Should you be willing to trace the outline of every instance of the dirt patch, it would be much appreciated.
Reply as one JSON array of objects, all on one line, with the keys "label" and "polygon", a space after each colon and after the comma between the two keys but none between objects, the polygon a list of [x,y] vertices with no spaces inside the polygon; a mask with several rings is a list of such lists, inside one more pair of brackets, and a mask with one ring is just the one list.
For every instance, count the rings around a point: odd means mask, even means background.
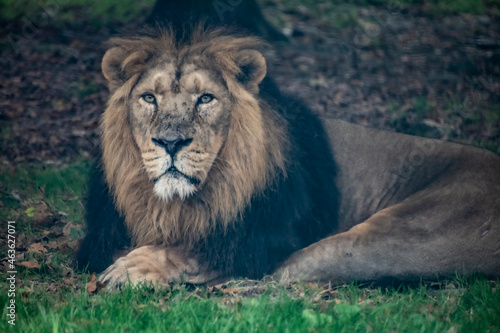
[{"label": "dirt patch", "polygon": [[[266,52],[270,71],[285,92],[303,100],[319,114],[373,127],[485,146],[500,153],[500,23],[488,16],[461,15],[445,17],[434,17],[421,12],[390,12],[382,8],[357,8],[357,26],[340,29],[331,27],[309,17],[304,9],[285,13],[276,13],[263,7],[264,13],[281,16],[287,23],[286,33],[290,36],[290,43],[276,44]],[[98,123],[108,95],[105,82],[100,72],[100,62],[105,49],[101,44],[116,32],[136,28],[137,22],[129,25],[97,28],[82,20],[69,26],[43,28],[17,47],[17,54],[8,39],[8,33],[22,31],[22,21],[1,23],[7,28],[1,33],[0,80],[0,92],[1,160],[6,164],[33,162],[64,163],[89,156],[98,144]]]}]

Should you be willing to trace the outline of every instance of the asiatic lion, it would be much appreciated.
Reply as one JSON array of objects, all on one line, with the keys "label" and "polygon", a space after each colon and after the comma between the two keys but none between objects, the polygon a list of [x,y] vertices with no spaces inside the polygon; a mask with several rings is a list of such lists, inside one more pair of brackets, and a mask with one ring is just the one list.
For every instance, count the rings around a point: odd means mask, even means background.
[{"label": "asiatic lion", "polygon": [[[266,274],[285,275],[288,280],[326,281],[373,280],[385,277],[407,280],[476,272],[496,276],[500,275],[500,157],[486,150],[435,140],[375,130],[332,119],[319,119],[300,103],[282,94],[266,75],[266,61],[260,52],[261,42],[256,38],[227,34],[224,29],[207,30],[198,29],[188,38],[178,41],[168,29],[157,36],[112,39],[102,62],[102,70],[112,94],[101,122],[103,177],[99,168],[91,186],[87,214],[88,232],[78,254],[79,265],[101,273],[100,280],[111,287],[143,281],[165,284],[174,281],[209,283],[233,277],[259,278]],[[134,250],[113,262],[113,256],[130,244]]]}]

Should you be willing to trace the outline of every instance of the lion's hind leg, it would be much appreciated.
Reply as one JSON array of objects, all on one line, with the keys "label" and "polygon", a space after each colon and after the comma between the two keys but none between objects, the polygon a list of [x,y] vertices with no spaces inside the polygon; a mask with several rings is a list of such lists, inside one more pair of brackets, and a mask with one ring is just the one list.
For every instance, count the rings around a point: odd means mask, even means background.
[{"label": "lion's hind leg", "polygon": [[413,280],[421,278],[434,278],[438,276],[450,276],[456,273],[466,274],[477,272],[489,275],[500,275],[500,200],[497,196],[494,202],[485,202],[484,197],[470,192],[465,194],[460,183],[446,188],[438,187],[419,192],[411,196],[401,203],[379,211],[367,220],[355,226],[346,232],[331,236],[293,254],[279,269],[277,278],[287,278],[291,280],[326,281],[337,282],[357,280],[375,280],[388,277],[403,280]]}]

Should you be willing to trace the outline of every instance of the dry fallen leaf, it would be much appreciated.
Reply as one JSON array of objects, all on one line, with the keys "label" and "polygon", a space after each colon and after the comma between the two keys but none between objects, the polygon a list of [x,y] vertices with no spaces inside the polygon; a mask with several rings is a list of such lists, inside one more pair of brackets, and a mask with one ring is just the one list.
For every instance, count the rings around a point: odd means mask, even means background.
[{"label": "dry fallen leaf", "polygon": [[51,240],[48,244],[49,248],[52,249],[57,249],[59,246],[58,242],[54,240],[52,242]]},{"label": "dry fallen leaf", "polygon": [[225,284],[218,284],[213,286],[213,291],[219,291],[225,287]]},{"label": "dry fallen leaf", "polygon": [[83,234],[83,225],[73,224],[75,223],[69,222],[64,226],[63,230],[63,234],[67,237],[70,238],[75,239],[82,234]]},{"label": "dry fallen leaf", "polygon": [[24,294],[28,294],[32,292],[33,292],[33,290],[27,286],[24,286],[22,290],[23,295]]},{"label": "dry fallen leaf", "polygon": [[222,292],[226,294],[233,294],[231,295],[238,294],[240,291],[240,289],[236,288],[225,288],[221,289]]},{"label": "dry fallen leaf", "polygon": [[98,282],[94,273],[93,275],[92,273],[91,278],[86,284],[86,286],[87,292],[92,293],[96,292],[97,290],[97,282]]},{"label": "dry fallen leaf", "polygon": [[48,250],[44,247],[42,243],[32,243],[28,248],[28,252],[40,253],[41,254],[48,252]]},{"label": "dry fallen leaf", "polygon": [[19,265],[23,266],[27,268],[32,269],[39,268],[40,266],[37,262],[29,261],[24,261],[26,262],[21,262]]},{"label": "dry fallen leaf", "polygon": [[17,240],[16,248],[19,250],[20,249],[25,249],[26,245],[30,243],[32,243],[31,242],[27,236],[24,234],[22,233],[18,235]]},{"label": "dry fallen leaf", "polygon": [[103,289],[106,285],[107,284],[100,283],[96,278],[95,274],[96,273],[92,274],[90,279],[87,283],[86,285],[86,289],[88,293],[93,294],[98,292],[98,290]]}]

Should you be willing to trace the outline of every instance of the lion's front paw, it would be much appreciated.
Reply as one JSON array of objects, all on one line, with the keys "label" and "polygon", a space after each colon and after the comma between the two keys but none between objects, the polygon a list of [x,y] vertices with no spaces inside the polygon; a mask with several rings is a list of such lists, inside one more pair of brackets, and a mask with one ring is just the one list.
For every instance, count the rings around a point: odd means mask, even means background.
[{"label": "lion's front paw", "polygon": [[117,289],[129,282],[134,286],[142,282],[165,286],[172,282],[206,283],[214,281],[219,278],[219,273],[208,269],[204,265],[200,265],[196,259],[189,256],[182,248],[176,247],[169,247],[143,246],[133,250],[125,256],[120,258],[103,272],[99,278],[99,282],[106,284],[108,289]]},{"label": "lion's front paw", "polygon": [[143,246],[132,251],[127,255],[118,259],[99,276],[99,281],[106,284],[108,289],[114,289],[119,288],[129,282],[134,286],[142,282],[151,283],[155,285],[166,285],[170,282],[174,281],[183,273],[176,271],[176,268],[168,264],[166,249],[152,246]]}]

